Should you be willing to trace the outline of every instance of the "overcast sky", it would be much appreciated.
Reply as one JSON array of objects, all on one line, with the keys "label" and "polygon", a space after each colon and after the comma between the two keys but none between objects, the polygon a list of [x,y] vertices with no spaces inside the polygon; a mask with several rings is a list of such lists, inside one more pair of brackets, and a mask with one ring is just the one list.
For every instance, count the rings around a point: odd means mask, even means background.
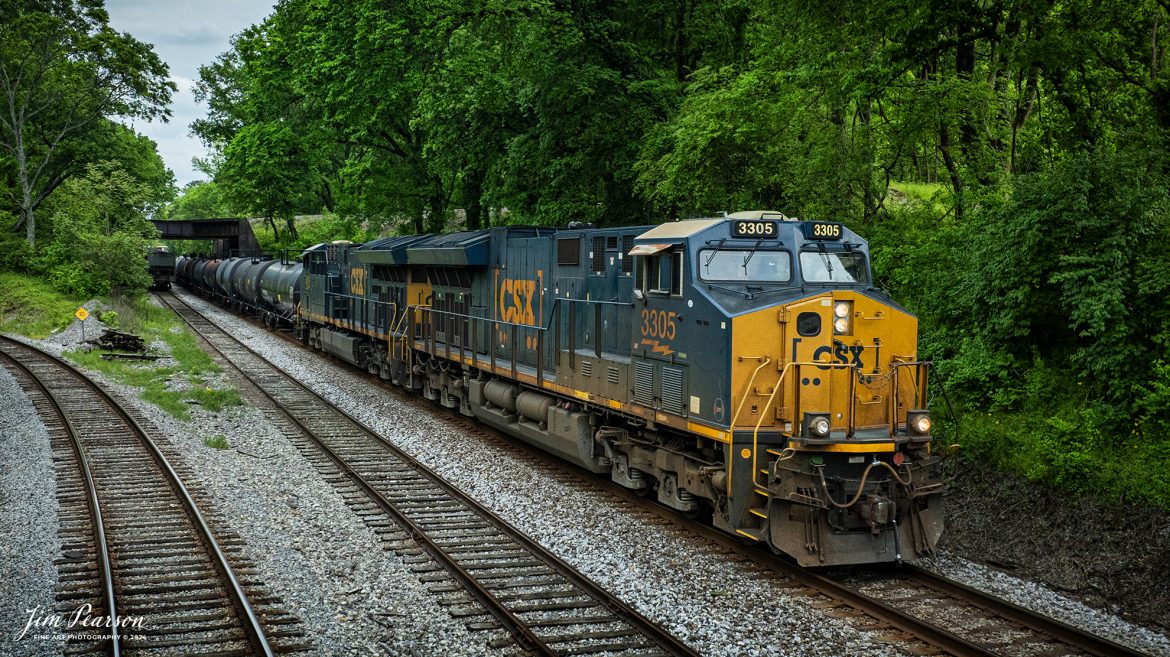
[{"label": "overcast sky", "polygon": [[189,181],[206,178],[192,166],[192,157],[206,157],[206,152],[199,140],[189,135],[190,122],[206,115],[206,107],[195,102],[192,91],[200,65],[210,63],[218,55],[228,49],[230,37],[267,16],[274,6],[273,0],[107,0],[106,5],[113,28],[153,45],[154,49],[169,66],[171,79],[179,88],[173,98],[172,117],[168,123],[135,122],[132,127],[155,141],[166,165],[174,174],[180,188]]}]

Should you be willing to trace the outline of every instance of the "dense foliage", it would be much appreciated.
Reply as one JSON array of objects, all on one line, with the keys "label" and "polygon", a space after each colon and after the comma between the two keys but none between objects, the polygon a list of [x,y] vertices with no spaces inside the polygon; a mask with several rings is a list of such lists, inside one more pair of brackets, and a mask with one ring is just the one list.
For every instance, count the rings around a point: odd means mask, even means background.
[{"label": "dense foliage", "polygon": [[167,67],[149,46],[111,28],[101,0],[11,0],[0,3],[0,192],[0,222],[6,229],[0,239],[0,267],[35,273],[66,294],[87,296],[142,290],[147,283],[144,248],[157,233],[145,218],[173,196],[173,176],[163,165],[155,144],[117,121],[130,118],[151,119],[167,117],[174,84],[168,80]]},{"label": "dense foliage", "polygon": [[880,282],[922,317],[924,355],[936,360],[966,418],[968,449],[1001,465],[1072,488],[1170,506],[1170,303],[1170,264],[1163,245],[1170,242],[1170,62],[1170,4],[1163,0],[1070,0],[1066,2],[758,1],[547,2],[384,3],[375,1],[283,0],[267,20],[238,34],[231,50],[203,69],[199,87],[212,110],[193,130],[222,156],[214,180],[249,211],[285,219],[324,210],[370,227],[386,222],[411,232],[510,222],[627,224],[765,206],[795,215],[844,220],[871,237]]}]

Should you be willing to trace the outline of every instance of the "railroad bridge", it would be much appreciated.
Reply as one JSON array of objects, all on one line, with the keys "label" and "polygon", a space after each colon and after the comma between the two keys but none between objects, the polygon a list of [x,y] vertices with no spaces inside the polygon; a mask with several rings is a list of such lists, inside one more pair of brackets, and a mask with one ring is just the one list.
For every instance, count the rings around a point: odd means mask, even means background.
[{"label": "railroad bridge", "polygon": [[214,254],[224,256],[246,252],[252,253],[260,251],[259,245],[247,219],[229,218],[202,218],[186,220],[151,220],[160,233],[160,238],[164,240],[211,240],[214,244]]}]

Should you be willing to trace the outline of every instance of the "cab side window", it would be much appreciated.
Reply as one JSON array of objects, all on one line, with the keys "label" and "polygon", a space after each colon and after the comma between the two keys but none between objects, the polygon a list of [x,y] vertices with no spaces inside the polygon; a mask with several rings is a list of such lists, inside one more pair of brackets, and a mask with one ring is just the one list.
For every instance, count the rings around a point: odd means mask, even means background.
[{"label": "cab side window", "polygon": [[645,292],[676,297],[682,297],[684,257],[683,251],[668,251],[648,256],[639,256],[637,263],[639,287]]}]

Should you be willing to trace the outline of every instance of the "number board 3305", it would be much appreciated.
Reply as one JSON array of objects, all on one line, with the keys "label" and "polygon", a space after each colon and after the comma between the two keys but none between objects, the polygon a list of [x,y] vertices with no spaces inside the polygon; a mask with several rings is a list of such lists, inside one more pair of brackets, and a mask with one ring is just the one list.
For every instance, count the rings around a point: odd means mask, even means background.
[{"label": "number board 3305", "polygon": [[765,220],[740,220],[732,222],[731,231],[733,237],[764,238],[773,238],[777,236],[778,232],[778,222]]},{"label": "number board 3305", "polygon": [[842,238],[843,230],[842,224],[838,223],[818,222],[806,222],[804,225],[804,232],[806,239],[815,240],[838,240]]}]

